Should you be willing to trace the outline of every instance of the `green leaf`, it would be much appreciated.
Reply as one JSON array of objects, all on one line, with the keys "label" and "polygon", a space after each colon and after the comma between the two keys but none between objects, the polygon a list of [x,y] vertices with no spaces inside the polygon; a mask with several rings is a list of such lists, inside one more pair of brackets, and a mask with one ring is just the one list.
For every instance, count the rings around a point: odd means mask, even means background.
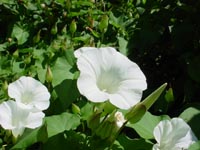
[{"label": "green leaf", "polygon": [[167,84],[168,83],[165,83],[162,85],[153,92],[146,98],[140,103],[144,105],[145,105],[147,110],[154,104],[164,90],[166,88]]},{"label": "green leaf", "polygon": [[72,69],[72,66],[70,65],[65,57],[62,57],[58,58],[55,64],[51,69],[52,69],[52,71],[54,78],[52,82],[52,83],[54,87],[60,84],[60,83],[66,79],[73,79],[74,77],[74,73]]},{"label": "green leaf", "polygon": [[200,141],[196,142],[190,146],[188,150],[200,150]]},{"label": "green leaf", "polygon": [[143,139],[131,139],[125,136],[126,135],[123,135],[119,136],[117,140],[124,149],[125,150],[132,150],[130,149],[139,150],[151,150],[153,145],[152,144],[148,142]]},{"label": "green leaf", "polygon": [[[55,87],[55,92],[56,90],[57,96],[58,96],[60,101],[62,105],[63,110],[67,109],[67,107],[71,105],[80,95],[76,85],[76,80],[73,80],[67,79],[63,81],[60,84]],[[72,91],[73,89],[73,93]]]},{"label": "green leaf", "polygon": [[59,134],[48,139],[48,141],[43,145],[41,149],[44,150],[63,150],[67,148],[67,149],[74,150],[86,150],[90,148],[87,145],[85,135],[81,133],[73,131],[67,131],[63,134]]},{"label": "green leaf", "polygon": [[74,50],[71,50],[69,49],[65,51],[65,56],[68,63],[72,66],[75,64],[76,60],[74,54]]},{"label": "green leaf", "polygon": [[37,142],[44,142],[46,141],[48,136],[47,133],[47,129],[45,125],[44,125],[41,127],[33,130],[31,129],[26,129],[23,135],[21,136],[23,137],[20,137],[16,144],[11,148],[11,150],[18,149],[22,149],[27,147]]},{"label": "green leaf", "polygon": [[3,43],[5,44],[0,44],[0,53],[2,51],[6,51],[7,43]]},{"label": "green leaf", "polygon": [[142,138],[146,139],[150,139],[154,138],[153,133],[153,131],[155,127],[161,120],[168,119],[169,117],[164,115],[162,116],[155,116],[150,113],[151,112],[146,112],[145,114],[140,121],[134,124],[128,123],[127,122],[126,126],[134,129]]},{"label": "green leaf", "polygon": [[81,109],[81,117],[83,120],[87,120],[90,116],[92,116],[93,113],[94,115],[93,107],[94,109],[94,105],[92,105],[92,103],[87,102]]},{"label": "green leaf", "polygon": [[127,50],[128,41],[121,37],[117,37],[119,45],[119,51],[123,54],[127,56],[128,54],[128,48]]},{"label": "green leaf", "polygon": [[74,114],[71,114],[66,112],[64,113],[63,113],[59,115],[50,116],[45,119],[47,127],[48,137],[51,137],[60,133],[67,130],[73,130],[77,128],[80,124],[80,119],[78,115]]},{"label": "green leaf", "polygon": [[13,28],[11,36],[12,36],[12,37],[17,39],[19,45],[20,45],[24,44],[27,40],[29,36],[29,33],[24,29],[26,28],[17,24],[15,24]]},{"label": "green leaf", "polygon": [[200,133],[199,135],[200,131],[199,125],[200,115],[200,106],[198,105],[194,106],[196,107],[190,107],[186,109],[181,113],[179,117],[185,120],[190,126],[192,130],[199,140],[200,136]]}]

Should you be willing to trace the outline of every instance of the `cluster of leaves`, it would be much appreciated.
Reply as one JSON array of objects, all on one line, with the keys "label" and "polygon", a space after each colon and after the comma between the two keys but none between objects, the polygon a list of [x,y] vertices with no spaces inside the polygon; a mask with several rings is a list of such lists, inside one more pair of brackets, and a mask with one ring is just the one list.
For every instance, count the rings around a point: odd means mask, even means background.
[{"label": "cluster of leaves", "polygon": [[[102,141],[95,140],[91,138],[91,131],[87,127],[86,123],[93,112],[93,105],[80,95],[76,86],[76,80],[79,74],[75,64],[76,60],[72,52],[76,49],[83,46],[110,46],[115,47],[122,53],[128,56],[139,64],[147,77],[149,88],[146,92],[147,94],[160,85],[165,82],[170,82],[170,88],[155,105],[151,111],[156,114],[166,114],[180,116],[188,121],[195,133],[199,133],[199,129],[197,125],[200,113],[199,108],[190,107],[183,112],[188,102],[192,103],[198,101],[200,86],[200,74],[199,70],[200,60],[199,46],[200,30],[200,23],[198,17],[200,5],[198,1],[187,2],[183,0],[160,1],[146,0],[137,1],[127,0],[118,1],[96,0],[18,0],[9,1],[5,0],[0,0],[0,97],[0,101],[7,100],[7,85],[21,76],[26,75],[32,76],[46,85],[51,93],[51,103],[50,107],[46,112],[45,124],[40,128],[36,130],[26,130],[24,134],[18,141],[15,146],[11,148],[7,134],[2,130],[0,133],[1,138],[0,143],[3,148],[22,149],[63,149],[68,146],[72,149],[103,149]],[[135,124],[128,124],[116,141],[113,145],[113,149],[141,149],[148,150],[152,148],[153,129],[158,122],[167,116],[155,116],[150,113],[146,113],[142,120]]]}]

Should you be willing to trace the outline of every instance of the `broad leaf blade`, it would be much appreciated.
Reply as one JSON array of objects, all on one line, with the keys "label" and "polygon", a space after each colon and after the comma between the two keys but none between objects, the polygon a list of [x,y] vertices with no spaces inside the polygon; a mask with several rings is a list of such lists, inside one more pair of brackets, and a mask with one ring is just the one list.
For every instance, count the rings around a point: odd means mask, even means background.
[{"label": "broad leaf blade", "polygon": [[76,129],[79,124],[80,124],[80,117],[79,119],[78,115],[72,114],[65,112],[67,113],[63,113],[59,115],[49,116],[51,117],[46,117],[46,123],[47,127],[48,137],[51,137],[60,133],[66,130],[69,130]]}]

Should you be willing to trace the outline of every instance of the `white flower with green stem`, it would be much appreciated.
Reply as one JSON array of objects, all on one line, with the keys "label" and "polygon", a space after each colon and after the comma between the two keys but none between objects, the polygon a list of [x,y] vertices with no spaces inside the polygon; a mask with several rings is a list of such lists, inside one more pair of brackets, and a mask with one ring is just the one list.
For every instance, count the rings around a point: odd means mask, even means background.
[{"label": "white flower with green stem", "polygon": [[77,66],[80,71],[80,75],[77,82],[77,85],[80,92],[83,95],[89,100],[96,103],[100,102],[104,102],[108,100],[109,102],[118,108],[123,109],[128,109],[137,104],[141,99],[143,91],[147,88],[147,85],[145,76],[137,64],[133,62],[126,57],[115,49],[111,47],[98,48],[90,47],[83,47],[77,50],[76,50],[74,54],[77,59]]}]

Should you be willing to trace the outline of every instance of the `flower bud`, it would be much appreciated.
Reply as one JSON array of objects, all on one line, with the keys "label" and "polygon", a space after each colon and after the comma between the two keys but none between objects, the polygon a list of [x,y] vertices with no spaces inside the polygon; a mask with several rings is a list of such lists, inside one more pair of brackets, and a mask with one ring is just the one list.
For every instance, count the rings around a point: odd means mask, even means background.
[{"label": "flower bud", "polygon": [[145,105],[144,105],[140,103],[138,103],[138,104],[131,108],[129,112],[125,115],[126,120],[130,121],[131,123],[135,123],[139,121],[144,115],[146,113],[146,109]]},{"label": "flower bud", "polygon": [[61,32],[62,34],[66,34],[67,32],[67,25],[66,25],[62,28]]},{"label": "flower bud", "polygon": [[56,34],[58,30],[57,25],[57,23],[56,23],[52,26],[51,30],[51,34],[54,35]]},{"label": "flower bud", "polygon": [[47,83],[51,83],[53,79],[53,75],[50,67],[48,65],[46,73],[46,78],[45,79]]},{"label": "flower bud", "polygon": [[12,42],[12,38],[9,38],[7,39],[10,44]]},{"label": "flower bud", "polygon": [[33,36],[33,41],[34,43],[38,43],[40,40],[40,34],[41,30],[40,29],[34,37]]},{"label": "flower bud", "polygon": [[72,103],[72,112],[75,114],[80,114],[80,109],[76,104]]},{"label": "flower bud", "polygon": [[103,15],[101,20],[99,24],[99,30],[104,33],[106,32],[108,25],[108,21],[109,19],[107,15]]},{"label": "flower bud", "polygon": [[73,20],[70,25],[70,31],[73,35],[76,31],[77,29],[77,26],[75,20]]},{"label": "flower bud", "polygon": [[112,142],[114,139],[115,141],[116,136],[120,130],[123,126],[123,124],[127,121],[124,118],[123,114],[121,112],[117,111],[118,112],[114,111],[113,111],[105,120],[101,122],[101,123],[97,129],[95,133],[96,133],[97,136],[101,137],[101,139],[106,139]]},{"label": "flower bud", "polygon": [[158,98],[162,93],[165,89],[167,85],[167,83],[165,83],[162,85],[153,92],[140,103],[143,104],[146,108],[147,110],[155,103]]},{"label": "flower bud", "polygon": [[43,8],[43,9],[47,6],[43,3],[40,4],[41,8]]},{"label": "flower bud", "polygon": [[19,53],[18,49],[13,53],[13,56],[16,60],[19,56]]},{"label": "flower bud", "polygon": [[32,57],[28,56],[24,59],[24,63],[26,64],[30,64],[31,62],[31,58]]},{"label": "flower bud", "polygon": [[166,91],[165,98],[168,103],[169,103],[174,101],[174,97],[173,90],[171,87]]},{"label": "flower bud", "polygon": [[87,120],[87,124],[90,129],[92,130],[96,130],[98,127],[100,123],[101,112],[98,111],[94,112],[94,114]]},{"label": "flower bud", "polygon": [[8,87],[8,84],[6,80],[5,80],[2,86],[2,89],[5,91],[7,91]]}]

